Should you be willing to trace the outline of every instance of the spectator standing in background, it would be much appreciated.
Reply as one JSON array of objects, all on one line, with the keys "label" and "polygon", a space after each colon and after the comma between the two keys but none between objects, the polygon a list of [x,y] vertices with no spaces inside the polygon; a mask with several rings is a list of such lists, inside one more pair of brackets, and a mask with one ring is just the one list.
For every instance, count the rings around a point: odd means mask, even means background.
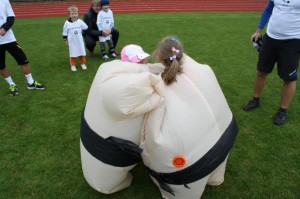
[{"label": "spectator standing in background", "polygon": [[28,60],[23,50],[17,41],[11,28],[13,26],[15,19],[15,15],[11,6],[9,0],[1,0],[0,3],[0,70],[1,74],[6,81],[9,85],[10,95],[15,97],[18,93],[18,88],[12,79],[6,65],[5,60],[5,53],[6,51],[10,53],[16,61],[21,67],[24,74],[27,80],[28,86],[27,84],[27,89],[31,90],[35,89],[40,90],[44,90],[46,87],[37,81],[33,79],[30,69]]},{"label": "spectator standing in background", "polygon": [[262,13],[256,32],[251,36],[251,40],[257,41],[260,36],[263,29],[268,22],[268,26],[263,39],[263,44],[259,52],[259,58],[257,64],[257,72],[254,87],[254,97],[249,101],[247,105],[243,106],[243,111],[249,111],[258,108],[260,105],[260,99],[268,74],[271,73],[276,63],[279,77],[283,80],[283,86],[281,92],[281,100],[279,108],[273,119],[274,124],[281,125],[285,122],[287,115],[287,110],[292,100],[296,90],[296,81],[298,77],[299,62],[300,56],[300,0],[293,1],[277,0],[270,0]]}]

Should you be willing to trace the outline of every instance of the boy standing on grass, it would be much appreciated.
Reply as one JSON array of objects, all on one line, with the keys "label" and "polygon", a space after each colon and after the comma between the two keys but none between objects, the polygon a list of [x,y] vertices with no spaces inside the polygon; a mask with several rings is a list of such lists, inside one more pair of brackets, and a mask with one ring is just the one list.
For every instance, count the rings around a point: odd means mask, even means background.
[{"label": "boy standing on grass", "polygon": [[111,57],[116,58],[117,56],[114,49],[111,32],[112,32],[112,28],[114,27],[114,20],[112,11],[109,8],[109,0],[101,0],[100,5],[101,5],[101,9],[97,17],[97,24],[99,31],[102,31],[102,36],[99,36],[100,47],[102,55],[102,59],[104,60],[108,60],[109,58],[106,53],[105,43],[107,43],[109,47],[109,52],[111,56]]},{"label": "boy standing on grass", "polygon": [[27,88],[30,90],[35,89],[40,90],[44,90],[45,86],[39,83],[38,81],[34,80],[30,71],[29,62],[24,52],[21,47],[18,43],[11,28],[14,23],[15,15],[10,4],[9,0],[1,0],[0,3],[0,70],[1,74],[6,81],[9,85],[10,95],[14,96],[18,94],[18,86],[14,83],[6,66],[5,59],[5,53],[6,51],[10,53],[16,61],[21,67],[24,74],[27,80],[28,84]]},{"label": "boy standing on grass", "polygon": [[79,57],[82,69],[85,70],[87,69],[85,56],[86,54],[83,40],[82,31],[87,29],[89,27],[80,19],[78,19],[78,8],[75,6],[70,6],[68,9],[70,17],[64,24],[63,31],[63,38],[65,42],[65,44],[69,46],[70,63],[72,72],[73,71],[77,71],[76,66],[76,58]]}]

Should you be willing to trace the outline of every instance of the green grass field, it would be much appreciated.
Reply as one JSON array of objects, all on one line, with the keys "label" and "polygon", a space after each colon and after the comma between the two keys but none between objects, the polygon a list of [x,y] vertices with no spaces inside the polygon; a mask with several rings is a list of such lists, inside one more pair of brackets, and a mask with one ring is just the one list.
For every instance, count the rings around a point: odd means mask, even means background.
[{"label": "green grass field", "polygon": [[[141,163],[133,171],[134,179],[131,187],[111,195],[104,195],[92,189],[86,182],[82,174],[79,147],[79,136],[81,112],[95,74],[102,62],[98,44],[95,57],[87,57],[87,72],[80,69],[76,73],[70,71],[68,50],[62,39],[62,26],[67,17],[55,17],[51,18],[16,19],[13,29],[18,40],[29,58],[33,77],[47,86],[46,91],[27,91],[26,80],[20,69],[10,55],[7,53],[7,64],[13,78],[19,89],[19,95],[15,97],[9,96],[8,84],[4,80],[0,80],[0,198],[7,199],[73,198],[130,199],[157,199],[161,198],[158,188],[154,186]],[[262,98],[262,107],[250,113],[243,112],[240,108],[253,96],[253,86],[256,69],[257,53],[251,45],[250,37],[256,28],[260,13],[206,13],[175,13],[115,14],[115,26],[120,32],[120,38],[117,48],[119,52],[124,45],[132,43],[141,45],[145,51],[151,53],[160,39],[168,35],[177,35],[184,45],[186,53],[200,63],[210,65],[214,71],[239,125],[240,130],[234,146],[229,156],[224,184],[217,187],[207,186],[202,198],[211,199],[226,198],[230,199],[261,198],[300,198],[299,190],[300,180],[300,156],[299,152],[300,134],[300,98],[299,87],[289,110],[289,114],[286,124],[282,126],[273,125],[272,117],[279,107],[282,81],[278,78],[276,70],[269,76]]]}]

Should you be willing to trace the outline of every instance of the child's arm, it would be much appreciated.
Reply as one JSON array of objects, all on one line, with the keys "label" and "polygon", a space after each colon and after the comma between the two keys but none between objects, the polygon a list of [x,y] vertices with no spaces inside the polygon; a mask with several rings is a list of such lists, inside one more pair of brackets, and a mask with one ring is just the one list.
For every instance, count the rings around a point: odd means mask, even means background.
[{"label": "child's arm", "polygon": [[111,21],[110,28],[113,28],[114,26],[114,21],[113,12],[111,10]]},{"label": "child's arm", "polygon": [[100,15],[100,11],[97,17],[97,25],[100,32],[101,30],[102,34],[99,36],[103,36],[105,37],[109,35],[110,33],[110,32],[106,27],[104,23],[105,23],[101,14]]},{"label": "child's arm", "polygon": [[100,11],[97,16],[97,19],[96,24],[99,30],[99,31],[103,31],[104,30],[103,27],[103,21],[102,16]]},{"label": "child's arm", "polygon": [[81,24],[81,29],[83,30],[87,30],[88,28],[88,26],[84,21],[80,20]]},{"label": "child's arm", "polygon": [[110,12],[111,16],[110,25],[108,29],[107,30],[108,33],[106,34],[111,34],[112,29],[114,26],[114,20],[112,11]]},{"label": "child's arm", "polygon": [[7,16],[6,18],[6,22],[3,24],[1,25],[0,23],[0,35],[3,36],[5,35],[7,31],[11,28],[14,23],[15,17],[12,7],[9,1],[4,1],[5,7],[6,7],[5,11],[3,10],[4,14],[6,11]]},{"label": "child's arm", "polygon": [[67,37],[68,33],[67,26],[68,26],[67,21],[66,21],[63,27],[63,32],[62,36],[63,34],[63,39],[66,45],[68,45],[68,42]]},{"label": "child's arm", "polygon": [[64,42],[67,46],[68,44],[67,36],[63,36],[63,37]]},{"label": "child's arm", "polygon": [[110,18],[110,22],[109,26],[106,30],[106,36],[110,35],[112,31],[112,29],[114,26],[114,20],[112,11],[110,9],[110,16],[111,14]]},{"label": "child's arm", "polygon": [[11,28],[14,23],[15,17],[11,16],[7,17],[7,19],[5,23],[1,25],[0,30],[0,35],[3,36],[5,35],[7,31]]}]

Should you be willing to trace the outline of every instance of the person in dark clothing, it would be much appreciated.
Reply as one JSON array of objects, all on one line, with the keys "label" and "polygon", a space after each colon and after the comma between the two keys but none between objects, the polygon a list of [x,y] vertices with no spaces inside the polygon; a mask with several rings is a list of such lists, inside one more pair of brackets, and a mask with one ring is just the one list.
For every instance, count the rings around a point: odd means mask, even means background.
[{"label": "person in dark clothing", "polygon": [[[99,36],[106,36],[101,32],[103,31],[99,31],[96,23],[98,14],[101,9],[100,0],[92,0],[92,2],[91,6],[88,11],[84,14],[83,21],[88,25],[88,29],[83,33],[86,48],[89,50],[89,56],[93,56],[94,52],[94,49],[96,45],[99,40]],[[119,32],[116,28],[112,28],[111,32],[113,44],[116,50],[117,43],[119,38]],[[119,55],[119,53],[115,51],[115,54]]]},{"label": "person in dark clothing", "polygon": [[269,0],[262,14],[256,30],[251,36],[251,40],[257,41],[258,38],[261,37],[261,33],[266,25],[267,25],[266,33],[263,38],[263,44],[260,50],[257,65],[257,71],[255,80],[253,97],[247,104],[242,107],[244,111],[250,111],[260,107],[260,100],[269,74],[273,71],[275,66],[277,67],[277,73],[284,83],[281,90],[281,99],[279,108],[273,118],[273,123],[277,125],[282,125],[284,124],[288,114],[287,110],[296,92],[296,84],[299,72],[300,50],[300,1],[291,1]]}]

